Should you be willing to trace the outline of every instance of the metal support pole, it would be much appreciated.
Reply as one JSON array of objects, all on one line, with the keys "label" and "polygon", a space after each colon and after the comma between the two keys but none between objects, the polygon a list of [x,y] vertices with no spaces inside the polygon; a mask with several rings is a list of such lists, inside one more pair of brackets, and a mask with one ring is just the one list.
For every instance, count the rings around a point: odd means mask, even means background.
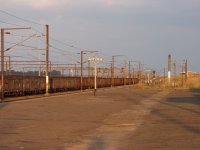
[{"label": "metal support pole", "polygon": [[4,99],[4,29],[1,29],[1,100],[3,103]]},{"label": "metal support pole", "polygon": [[130,65],[131,61],[129,61],[129,78],[131,78],[131,70],[130,72],[131,68],[131,63]]},{"label": "metal support pole", "polygon": [[182,79],[182,88],[184,85],[184,73],[183,75],[184,71],[184,63],[183,61],[181,68],[182,66],[182,75],[181,73]]},{"label": "metal support pole", "polygon": [[185,62],[185,83],[187,80],[188,74],[187,76],[188,68],[188,64],[186,59]]},{"label": "metal support pole", "polygon": [[166,78],[165,80],[165,76],[166,72],[165,74],[166,71],[164,67],[163,77],[164,79],[164,86],[167,86],[165,85],[166,81],[165,83]]},{"label": "metal support pole", "polygon": [[126,80],[127,82],[126,77],[126,61],[124,61],[124,86],[126,86]]},{"label": "metal support pole", "polygon": [[23,71],[22,82],[22,90],[24,96],[24,69],[23,67]]},{"label": "metal support pole", "polygon": [[[1,98],[3,103],[4,99],[4,86],[5,82],[4,79],[5,81],[4,76],[4,50],[5,52],[4,45],[4,31],[7,30],[15,30],[28,29],[32,29],[30,28],[6,28],[2,29],[1,27]],[[17,45],[15,45],[5,50],[7,51],[14,47],[15,46]],[[19,43],[21,43],[25,41],[30,38],[30,37],[25,40]]]},{"label": "metal support pole", "polygon": [[128,75],[129,80],[128,78],[129,81],[128,84],[131,85],[131,78],[130,80],[131,76],[131,66],[130,62],[131,64],[130,60],[128,66],[129,64]]},{"label": "metal support pole", "polygon": [[174,61],[174,87],[176,87],[176,61]]},{"label": "metal support pole", "polygon": [[46,25],[46,94],[50,93],[49,92],[49,25]]},{"label": "metal support pole", "polygon": [[88,80],[89,84],[88,89],[92,88],[90,86],[91,82],[90,73],[90,61],[88,59]]},{"label": "metal support pole", "polygon": [[140,66],[138,66],[139,72],[138,74],[139,78],[139,83],[141,83],[141,63],[140,60],[138,65]]},{"label": "metal support pole", "polygon": [[81,51],[81,78],[80,82],[81,86],[81,93],[83,90],[83,51]]},{"label": "metal support pole", "polygon": [[169,87],[171,84],[171,55],[169,53],[168,58],[168,77]]},{"label": "metal support pole", "polygon": [[[38,67],[38,75],[40,78],[41,74],[41,63],[40,61]],[[41,60],[40,53],[40,51],[38,51],[39,62],[40,60]]]},{"label": "metal support pole", "polygon": [[111,87],[114,86],[114,56],[112,56],[112,61],[111,74]]},{"label": "metal support pole", "polygon": [[176,61],[174,61],[174,75],[176,78]]},{"label": "metal support pole", "polygon": [[96,95],[97,83],[97,71],[96,62],[94,65],[94,81],[95,79],[94,84],[94,97]]}]

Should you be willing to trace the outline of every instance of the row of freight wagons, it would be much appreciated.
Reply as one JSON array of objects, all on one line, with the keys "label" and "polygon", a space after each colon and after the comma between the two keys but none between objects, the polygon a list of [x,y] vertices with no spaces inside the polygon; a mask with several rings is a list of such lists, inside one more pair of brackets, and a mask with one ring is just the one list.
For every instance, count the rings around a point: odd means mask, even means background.
[{"label": "row of freight wagons", "polygon": [[[46,84],[45,83],[46,80],[45,77],[31,76],[9,76],[5,77],[5,91],[4,95],[7,96],[18,96],[23,95],[40,94],[45,93]],[[80,90],[81,88],[81,81],[80,77],[51,77],[49,81],[50,86],[49,91],[49,92],[53,93],[54,92],[60,92],[65,91]],[[112,82],[110,78],[97,78],[97,87],[100,88],[106,87],[110,87],[112,83],[112,86],[117,86],[134,84],[138,83],[138,79],[136,78],[125,78],[127,79],[121,78],[114,78]],[[83,89],[89,89],[94,87],[94,78],[83,77]]]}]

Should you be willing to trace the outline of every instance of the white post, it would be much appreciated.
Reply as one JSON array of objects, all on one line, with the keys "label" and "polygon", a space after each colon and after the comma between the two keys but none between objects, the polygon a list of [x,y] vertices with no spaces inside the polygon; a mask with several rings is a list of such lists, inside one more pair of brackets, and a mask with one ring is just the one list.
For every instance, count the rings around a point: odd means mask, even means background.
[{"label": "white post", "polygon": [[147,80],[148,85],[150,82],[150,72],[148,72],[147,75],[148,79]]},{"label": "white post", "polygon": [[94,63],[94,97],[96,95],[97,83],[97,71],[96,62],[98,61],[102,61],[102,58],[95,57],[93,58],[88,58],[88,61],[93,61]]},{"label": "white post", "polygon": [[49,93],[49,25],[46,25],[46,95],[50,94]]},{"label": "white post", "polygon": [[171,85],[171,55],[169,53],[168,58],[168,83],[170,87]]},{"label": "white post", "polygon": [[170,84],[171,77],[171,73],[172,72],[168,71],[168,80]]}]

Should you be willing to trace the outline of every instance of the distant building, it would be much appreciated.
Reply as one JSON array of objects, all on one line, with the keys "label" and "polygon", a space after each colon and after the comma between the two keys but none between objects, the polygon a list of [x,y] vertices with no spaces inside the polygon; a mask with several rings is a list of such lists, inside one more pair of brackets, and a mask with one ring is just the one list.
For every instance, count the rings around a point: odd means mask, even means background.
[{"label": "distant building", "polygon": [[198,72],[189,71],[187,72],[188,76],[189,77],[193,77],[200,76],[200,74],[196,73]]}]

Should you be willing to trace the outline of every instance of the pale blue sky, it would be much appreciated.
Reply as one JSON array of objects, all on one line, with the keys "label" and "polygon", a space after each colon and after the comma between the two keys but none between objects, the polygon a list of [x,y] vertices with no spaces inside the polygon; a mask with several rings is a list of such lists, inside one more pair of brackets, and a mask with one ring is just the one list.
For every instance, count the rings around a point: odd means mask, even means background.
[{"label": "pale blue sky", "polygon": [[[34,1],[36,0],[0,0],[0,9],[13,13],[18,16],[45,24],[48,23],[50,26],[50,32],[51,36],[64,42],[89,50],[99,50],[104,56],[109,55],[105,58],[111,58],[111,55],[120,54],[124,54],[127,60],[141,60],[151,68],[161,69],[167,66],[167,56],[170,52],[172,55],[172,59],[176,59],[180,63],[184,59],[188,59],[189,65],[189,70],[197,71],[200,72],[200,62],[199,58],[200,54],[200,0],[41,0]],[[57,45],[62,49],[66,49],[70,51],[78,52],[78,50]],[[8,21],[17,23],[17,20],[12,20],[11,18],[6,20]]]}]

